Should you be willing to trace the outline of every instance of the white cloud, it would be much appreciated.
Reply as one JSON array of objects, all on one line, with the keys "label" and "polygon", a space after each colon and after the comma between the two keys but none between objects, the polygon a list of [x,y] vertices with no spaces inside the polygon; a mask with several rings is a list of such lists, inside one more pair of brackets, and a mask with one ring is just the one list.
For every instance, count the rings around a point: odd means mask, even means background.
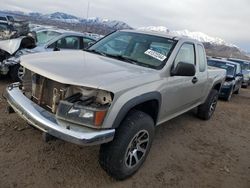
[{"label": "white cloud", "polygon": [[[195,0],[155,0],[151,1],[139,0],[128,0],[124,1],[110,0],[90,0],[90,17],[95,16],[121,20],[126,22],[132,26],[137,27],[155,25],[162,25],[174,30],[187,29],[194,31],[200,31],[212,36],[223,38],[228,42],[243,46],[246,50],[250,51],[250,26],[249,22],[250,12],[250,0],[211,0],[207,1]],[[65,0],[56,1],[46,0],[24,0],[20,1],[12,0],[1,0],[1,9],[8,9],[26,11],[36,11],[45,13],[49,13],[57,11],[61,11],[77,15],[77,16],[86,17],[86,12],[88,1],[86,0],[71,1]]]}]

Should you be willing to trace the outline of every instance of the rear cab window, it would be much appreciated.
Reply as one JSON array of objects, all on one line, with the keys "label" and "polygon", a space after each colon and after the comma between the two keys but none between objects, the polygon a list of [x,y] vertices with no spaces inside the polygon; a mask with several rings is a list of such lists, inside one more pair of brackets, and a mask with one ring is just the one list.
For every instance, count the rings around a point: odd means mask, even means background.
[{"label": "rear cab window", "polygon": [[206,69],[207,62],[206,60],[206,56],[204,48],[200,45],[198,44],[197,48],[199,49],[197,49],[198,55],[199,67],[199,71],[202,72],[204,72]]}]

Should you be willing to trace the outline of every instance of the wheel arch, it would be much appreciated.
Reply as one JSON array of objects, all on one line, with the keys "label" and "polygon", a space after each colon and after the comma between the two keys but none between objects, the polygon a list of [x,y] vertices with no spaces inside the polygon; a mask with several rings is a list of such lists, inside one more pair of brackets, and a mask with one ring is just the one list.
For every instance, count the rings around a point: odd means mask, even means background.
[{"label": "wheel arch", "polygon": [[220,82],[218,82],[214,84],[212,88],[213,89],[217,90],[219,93],[222,86],[222,83]]},{"label": "wheel arch", "polygon": [[161,105],[162,98],[160,93],[158,92],[150,92],[136,97],[130,100],[123,105],[118,113],[117,117],[116,117],[112,127],[115,128],[119,127],[119,126],[124,119],[130,111],[134,109],[139,110],[151,116],[154,121],[155,125],[157,122],[159,113]]}]

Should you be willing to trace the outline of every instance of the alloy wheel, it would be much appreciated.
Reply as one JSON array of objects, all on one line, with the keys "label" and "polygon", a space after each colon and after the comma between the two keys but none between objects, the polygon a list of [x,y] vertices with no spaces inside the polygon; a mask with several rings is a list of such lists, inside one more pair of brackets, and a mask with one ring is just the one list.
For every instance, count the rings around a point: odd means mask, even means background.
[{"label": "alloy wheel", "polygon": [[135,135],[129,144],[127,149],[126,152],[125,159],[125,163],[128,168],[132,168],[134,167],[142,160],[146,153],[148,148],[149,142],[149,133],[145,130],[141,130]]}]

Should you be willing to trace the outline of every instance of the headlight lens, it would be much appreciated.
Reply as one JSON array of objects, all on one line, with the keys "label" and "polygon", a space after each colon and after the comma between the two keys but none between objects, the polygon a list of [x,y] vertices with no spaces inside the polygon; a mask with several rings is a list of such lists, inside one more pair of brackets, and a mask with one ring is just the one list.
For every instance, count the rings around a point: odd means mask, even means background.
[{"label": "headlight lens", "polygon": [[82,104],[74,103],[75,104],[65,101],[60,101],[57,111],[57,113],[56,115],[58,119],[60,119],[77,124],[89,126],[93,127],[100,127],[102,124],[107,112],[108,108],[104,108],[98,109],[100,108],[87,107],[80,105]]},{"label": "headlight lens", "polygon": [[224,82],[224,84],[223,85],[228,87],[229,86],[233,85],[232,84],[232,82]]}]

